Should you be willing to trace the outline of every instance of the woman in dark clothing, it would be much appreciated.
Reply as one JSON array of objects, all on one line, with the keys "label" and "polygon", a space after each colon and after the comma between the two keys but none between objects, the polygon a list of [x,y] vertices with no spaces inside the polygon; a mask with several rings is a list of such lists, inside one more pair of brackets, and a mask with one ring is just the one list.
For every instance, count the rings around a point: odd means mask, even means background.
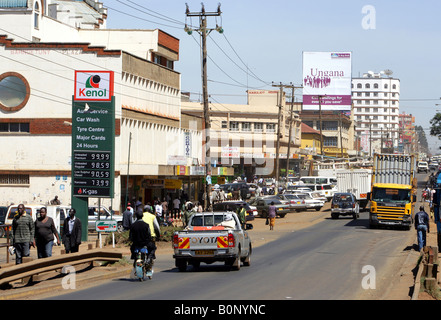
[{"label": "woman in dark clothing", "polygon": [[40,217],[36,219],[35,224],[35,241],[37,249],[38,258],[44,258],[52,256],[52,249],[54,242],[54,236],[56,237],[58,245],[60,242],[59,236],[52,218],[47,216],[47,210],[45,206],[40,209]]}]

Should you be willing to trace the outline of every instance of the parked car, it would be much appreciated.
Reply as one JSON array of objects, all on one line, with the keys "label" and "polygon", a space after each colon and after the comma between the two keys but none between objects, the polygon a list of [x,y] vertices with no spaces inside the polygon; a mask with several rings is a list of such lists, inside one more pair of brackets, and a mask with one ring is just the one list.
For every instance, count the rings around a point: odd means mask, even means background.
[{"label": "parked car", "polygon": [[220,202],[213,204],[213,212],[226,211],[230,211],[237,212],[237,208],[239,208],[241,204],[244,204],[245,208],[247,212],[246,221],[252,221],[258,214],[257,210],[255,209],[253,210],[249,204],[244,201],[222,201],[224,202]]},{"label": "parked car", "polygon": [[354,194],[350,193],[336,193],[333,197],[331,205],[331,218],[336,219],[341,215],[346,216],[351,214],[355,220],[359,217],[359,205]]},{"label": "parked car", "polygon": [[307,187],[303,185],[295,185],[291,186],[288,186],[286,190],[286,192],[292,193],[298,191],[314,191],[309,187]]},{"label": "parked car", "polygon": [[332,198],[335,192],[337,192],[337,188],[329,184],[320,184],[318,185],[304,185],[304,187],[308,187],[309,188],[313,191],[317,191],[318,192],[322,195],[327,198],[327,201],[330,201]]},{"label": "parked car", "polygon": [[290,208],[289,205],[284,204],[279,200],[274,198],[270,198],[264,197],[263,198],[259,198],[255,200],[255,205],[260,216],[266,218],[268,215],[269,207],[273,201],[276,208],[276,214],[280,216],[281,218],[285,217],[286,214],[290,212]]},{"label": "parked car", "polygon": [[[309,194],[313,199],[321,201],[326,204],[327,200],[328,199],[319,192],[315,191],[303,191],[301,192],[297,192],[300,193]],[[295,192],[294,194],[296,194]]]},{"label": "parked car", "polygon": [[[439,166],[438,162],[431,162],[431,163],[427,165],[427,162],[422,162],[420,161],[418,164],[418,172],[423,171],[428,172],[428,170],[438,170]],[[420,167],[420,163],[421,165],[421,170]],[[425,163],[425,165],[423,164]],[[425,171],[424,169],[425,167]]]},{"label": "parked car", "polygon": [[321,200],[314,199],[310,194],[306,193],[297,193],[296,195],[305,202],[306,206],[306,209],[314,209],[317,211],[321,210],[321,208],[325,205],[323,204],[326,203]]},{"label": "parked car", "polygon": [[[118,233],[123,231],[122,220],[122,215],[116,215],[114,214],[112,215],[108,208],[104,206],[101,206],[100,214],[99,216],[99,220],[113,220],[117,221],[117,229]],[[96,228],[96,222],[98,219],[98,206],[89,206],[88,209],[88,230],[95,230]]]},{"label": "parked car", "polygon": [[293,210],[300,211],[305,210],[307,207],[305,201],[299,197],[295,194],[286,193],[284,194],[280,194],[269,196],[264,197],[270,199],[272,199],[270,198],[277,199],[286,205],[289,205],[291,211],[295,211]]}]

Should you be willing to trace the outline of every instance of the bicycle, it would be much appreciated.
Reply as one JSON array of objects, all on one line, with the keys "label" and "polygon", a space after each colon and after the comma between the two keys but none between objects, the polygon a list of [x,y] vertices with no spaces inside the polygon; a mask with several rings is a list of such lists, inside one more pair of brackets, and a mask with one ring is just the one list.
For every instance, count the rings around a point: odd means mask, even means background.
[{"label": "bicycle", "polygon": [[135,248],[134,252],[135,252],[137,259],[136,257],[135,266],[135,275],[140,281],[144,281],[145,279],[146,278],[150,280],[152,279],[153,273],[153,259],[149,256],[147,247],[142,247],[144,248]]}]

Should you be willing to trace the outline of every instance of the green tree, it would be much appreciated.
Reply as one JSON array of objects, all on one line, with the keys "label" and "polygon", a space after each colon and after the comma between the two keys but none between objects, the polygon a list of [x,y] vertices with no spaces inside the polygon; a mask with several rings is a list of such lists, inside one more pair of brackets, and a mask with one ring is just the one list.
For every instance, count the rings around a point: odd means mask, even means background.
[{"label": "green tree", "polygon": [[430,128],[430,135],[438,137],[438,139],[441,139],[441,113],[436,113],[434,117],[430,120],[431,127]]}]

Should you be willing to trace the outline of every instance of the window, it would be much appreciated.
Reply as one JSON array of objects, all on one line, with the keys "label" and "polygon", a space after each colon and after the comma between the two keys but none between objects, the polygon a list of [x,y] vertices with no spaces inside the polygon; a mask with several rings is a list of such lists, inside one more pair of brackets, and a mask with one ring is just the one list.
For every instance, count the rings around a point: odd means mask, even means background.
[{"label": "window", "polygon": [[323,130],[330,130],[334,131],[338,130],[338,121],[324,121],[322,122],[323,126]]},{"label": "window", "polygon": [[222,121],[221,124],[221,128],[224,129],[228,128],[228,122],[226,121]]},{"label": "window", "polygon": [[365,108],[365,112],[369,112],[368,113],[370,112],[370,108]]},{"label": "window", "polygon": [[0,174],[0,184],[17,185],[29,185],[29,175],[15,174]]},{"label": "window", "polygon": [[230,121],[230,131],[239,131],[239,122],[234,121]]},{"label": "window", "polygon": [[276,130],[276,124],[266,124],[266,131],[269,132],[275,132]]},{"label": "window", "polygon": [[39,29],[39,15],[40,11],[38,2],[35,2],[34,7],[34,27],[35,29]]},{"label": "window", "polygon": [[257,132],[263,132],[263,123],[254,123],[254,131]]},{"label": "window", "polygon": [[358,83],[357,86],[357,88],[362,88],[362,84],[360,83]]},{"label": "window", "polygon": [[388,85],[386,84],[384,84],[384,89],[387,89],[388,87]]},{"label": "window", "polygon": [[370,100],[365,100],[365,104],[368,105],[370,104]]},{"label": "window", "polygon": [[365,94],[366,97],[369,97],[370,95],[369,91],[368,93],[367,91]]},{"label": "window", "polygon": [[396,84],[393,84],[392,87],[392,89],[396,89]]},{"label": "window", "polygon": [[246,131],[247,132],[251,131],[251,123],[249,122],[243,122],[242,125],[242,131]]},{"label": "window", "polygon": [[328,146],[335,147],[339,144],[337,144],[338,140],[337,142],[337,137],[324,137],[324,146]]},{"label": "window", "polygon": [[370,88],[370,84],[368,83],[367,83],[364,85],[366,86],[364,87],[369,89]]},{"label": "window", "polygon": [[29,133],[29,123],[0,123],[0,133],[15,132],[25,132]]},{"label": "window", "polygon": [[26,79],[21,75],[17,73],[13,72],[6,72],[0,76],[0,108],[4,111],[17,111],[25,106],[29,98],[30,92],[30,88],[28,83]]},{"label": "window", "polygon": [[375,83],[374,86],[375,89],[378,89],[379,87],[378,83]]}]

